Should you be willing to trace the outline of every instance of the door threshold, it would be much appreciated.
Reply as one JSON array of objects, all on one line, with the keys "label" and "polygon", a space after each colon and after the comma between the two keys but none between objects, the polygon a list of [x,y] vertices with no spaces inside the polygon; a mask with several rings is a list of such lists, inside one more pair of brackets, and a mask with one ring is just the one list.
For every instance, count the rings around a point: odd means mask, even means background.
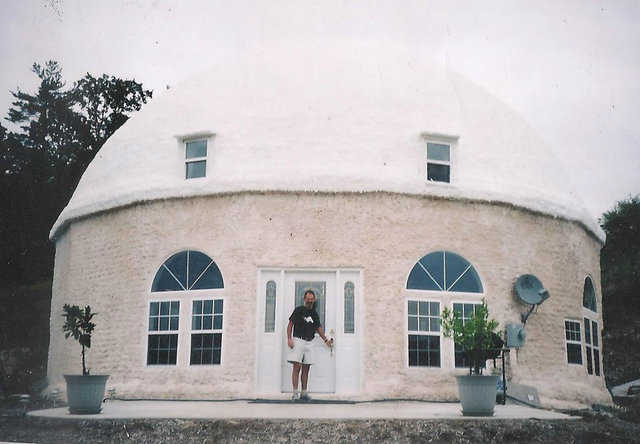
[{"label": "door threshold", "polygon": [[326,399],[295,400],[287,399],[263,398],[259,398],[248,401],[249,403],[266,404],[356,404],[356,401],[350,400]]}]

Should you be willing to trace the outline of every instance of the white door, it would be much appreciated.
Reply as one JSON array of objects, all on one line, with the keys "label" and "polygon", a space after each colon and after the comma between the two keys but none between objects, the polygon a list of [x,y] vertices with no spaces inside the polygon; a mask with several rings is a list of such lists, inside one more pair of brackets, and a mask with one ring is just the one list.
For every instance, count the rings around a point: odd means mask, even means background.
[{"label": "white door", "polygon": [[[303,305],[303,297],[305,292],[310,289],[316,294],[316,309],[326,336],[330,338],[335,338],[336,324],[336,278],[335,273],[317,272],[285,272],[282,320],[287,324],[290,315],[297,306]],[[311,367],[309,376],[308,391],[318,393],[334,393],[336,389],[336,378],[335,353],[328,348],[317,333],[312,343],[315,362]],[[291,376],[292,370],[292,365],[286,361],[286,354],[288,349],[286,331],[283,336],[282,357],[281,388],[282,392],[292,392]]]}]

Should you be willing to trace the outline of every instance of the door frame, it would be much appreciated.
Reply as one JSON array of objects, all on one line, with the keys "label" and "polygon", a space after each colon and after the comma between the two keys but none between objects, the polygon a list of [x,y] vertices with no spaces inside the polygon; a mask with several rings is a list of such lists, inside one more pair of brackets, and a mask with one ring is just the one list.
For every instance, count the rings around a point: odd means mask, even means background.
[{"label": "door frame", "polygon": [[[333,396],[357,395],[361,393],[363,377],[363,344],[364,332],[362,319],[363,315],[363,274],[361,268],[349,267],[338,268],[320,267],[278,267],[265,266],[257,268],[256,291],[256,337],[254,375],[254,394],[280,397],[285,394],[281,391],[283,344],[282,336],[286,334],[286,320],[287,314],[283,313],[286,275],[293,273],[318,273],[335,274],[335,323],[336,349],[334,350],[336,362],[335,369],[335,393],[322,395]],[[354,312],[355,332],[348,335],[344,333],[344,284],[348,281],[354,282],[355,290],[355,302]],[[265,332],[265,286],[270,279],[276,282],[275,328],[273,332]],[[345,345],[350,344],[349,353],[342,347],[343,341]],[[343,350],[341,357],[339,350]]]}]

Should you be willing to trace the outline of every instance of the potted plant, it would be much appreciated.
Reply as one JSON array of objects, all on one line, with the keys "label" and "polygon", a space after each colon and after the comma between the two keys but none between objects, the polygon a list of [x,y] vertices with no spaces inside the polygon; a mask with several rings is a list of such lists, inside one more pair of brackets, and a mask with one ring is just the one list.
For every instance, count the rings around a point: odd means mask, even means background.
[{"label": "potted plant", "polygon": [[63,316],[66,320],[62,328],[66,338],[72,337],[79,342],[82,347],[82,375],[64,375],[67,385],[67,396],[70,414],[93,414],[100,413],[107,379],[109,375],[90,375],[86,366],[85,349],[91,348],[91,335],[95,327],[92,319],[96,314],[91,311],[91,307],[87,305],[84,309],[76,305],[71,306],[66,303],[63,307]]},{"label": "potted plant", "polygon": [[463,416],[492,416],[495,405],[498,377],[494,375],[482,375],[487,359],[494,359],[499,356],[503,343],[498,333],[498,321],[488,319],[488,310],[484,299],[481,305],[476,305],[471,318],[463,321],[460,313],[444,308],[442,314],[442,330],[445,337],[453,338],[455,343],[462,347],[469,366],[469,375],[456,375]]}]

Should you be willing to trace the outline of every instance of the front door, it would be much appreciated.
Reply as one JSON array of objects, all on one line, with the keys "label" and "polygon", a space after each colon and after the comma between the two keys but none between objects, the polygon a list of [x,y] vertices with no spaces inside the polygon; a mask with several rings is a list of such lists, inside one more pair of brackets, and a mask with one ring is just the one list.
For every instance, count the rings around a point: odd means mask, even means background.
[{"label": "front door", "polygon": [[[336,324],[336,316],[335,273],[311,272],[286,272],[284,282],[283,318],[288,324],[288,319],[295,307],[303,305],[304,292],[311,290],[316,294],[316,309],[326,336],[330,338],[335,338]],[[318,393],[334,393],[336,389],[336,378],[335,353],[328,348],[317,333],[312,343],[315,363],[311,367],[309,376],[308,391]],[[282,392],[292,392],[291,378],[292,364],[286,361],[286,354],[288,349],[286,333],[282,337],[283,342],[282,351],[283,355],[282,359],[281,388]]]}]

